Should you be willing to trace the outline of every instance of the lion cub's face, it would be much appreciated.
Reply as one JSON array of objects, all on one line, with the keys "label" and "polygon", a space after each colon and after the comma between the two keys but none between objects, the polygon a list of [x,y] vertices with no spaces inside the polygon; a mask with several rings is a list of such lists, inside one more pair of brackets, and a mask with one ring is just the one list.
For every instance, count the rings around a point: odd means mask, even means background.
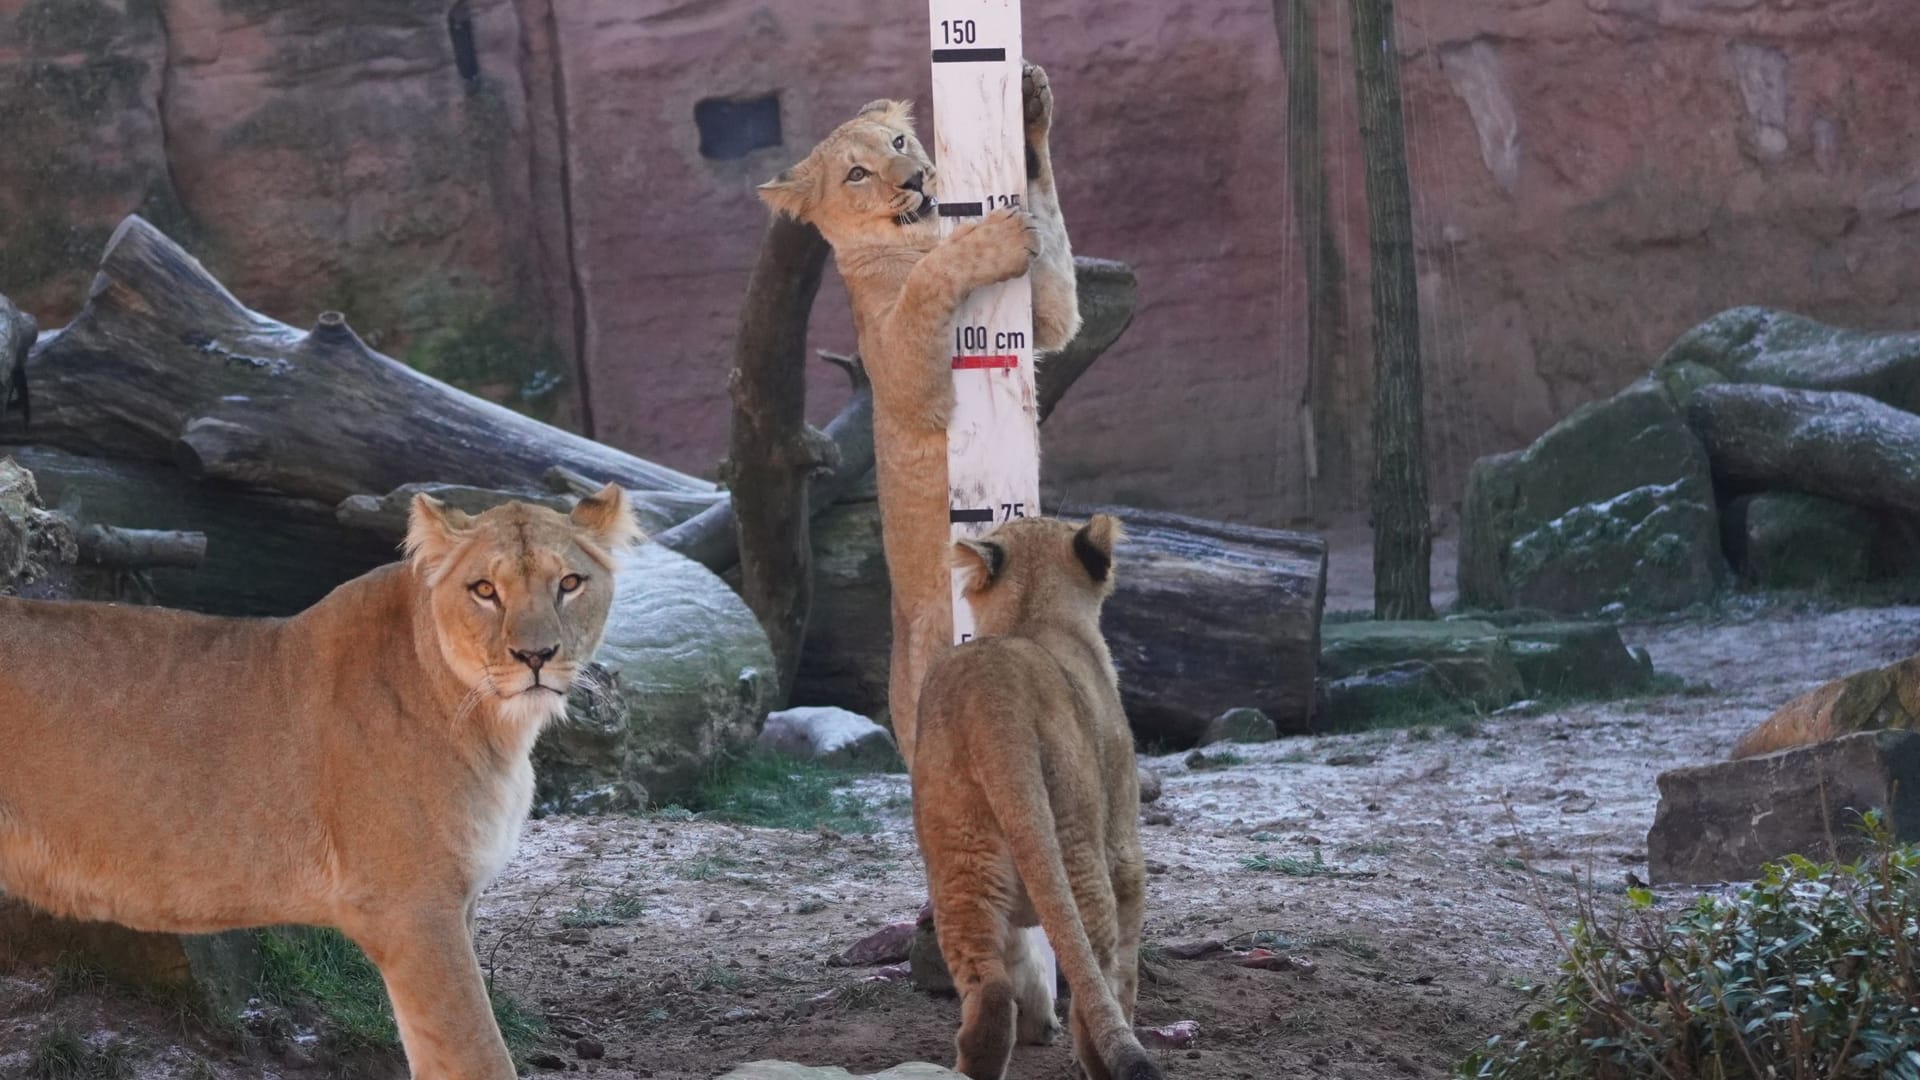
[{"label": "lion cub's face", "polygon": [[814,226],[837,248],[865,237],[883,237],[931,218],[934,167],[913,131],[910,103],[884,100],[869,103],[855,118],[841,125],[816,147],[807,158],[758,189],[763,200],[774,209]]},{"label": "lion cub's face", "polygon": [[544,507],[512,502],[472,517],[421,494],[413,501],[407,544],[408,557],[430,594],[432,618],[442,655],[458,678],[482,700],[491,698],[505,715],[533,723],[560,717],[574,677],[599,646],[614,593],[614,556],[641,536],[622,489],[611,484],[564,515]]},{"label": "lion cub's face", "polygon": [[1088,620],[1097,628],[1100,606],[1113,590],[1114,548],[1125,535],[1118,520],[1107,514],[1096,514],[1082,526],[1051,518],[1015,519],[983,538],[956,542],[954,552],[955,565],[970,572],[965,595],[973,611],[979,636],[1014,633],[1022,623],[1045,618]]}]

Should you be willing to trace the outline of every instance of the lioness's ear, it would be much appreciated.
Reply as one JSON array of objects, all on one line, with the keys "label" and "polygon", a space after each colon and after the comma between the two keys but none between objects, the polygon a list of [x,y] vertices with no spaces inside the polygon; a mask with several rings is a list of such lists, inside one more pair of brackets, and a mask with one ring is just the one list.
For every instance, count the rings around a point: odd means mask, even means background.
[{"label": "lioness's ear", "polygon": [[644,539],[644,534],[635,518],[625,491],[618,483],[610,483],[597,493],[581,499],[570,512],[570,520],[577,526],[589,531],[597,542],[609,551],[617,553]]},{"label": "lioness's ear", "polygon": [[1106,514],[1096,514],[1075,533],[1073,540],[1073,552],[1094,582],[1105,583],[1111,574],[1115,546],[1124,538],[1124,531],[1118,519]]},{"label": "lioness's ear", "polygon": [[762,201],[772,209],[800,221],[806,221],[815,196],[814,176],[809,159],[783,172],[773,179],[759,186],[757,190]]},{"label": "lioness's ear", "polygon": [[969,594],[982,591],[994,583],[1005,569],[1006,549],[1000,544],[991,540],[963,539],[955,542],[952,557],[953,566],[969,573],[964,589]]},{"label": "lioness's ear", "polygon": [[912,102],[886,99],[879,99],[869,103],[861,109],[858,115],[862,118],[875,120],[893,127],[911,129],[914,123]]},{"label": "lioness's ear", "polygon": [[460,534],[471,521],[465,513],[423,493],[417,493],[411,501],[408,530],[404,545],[406,556],[418,570],[431,578],[441,563],[461,540]]}]

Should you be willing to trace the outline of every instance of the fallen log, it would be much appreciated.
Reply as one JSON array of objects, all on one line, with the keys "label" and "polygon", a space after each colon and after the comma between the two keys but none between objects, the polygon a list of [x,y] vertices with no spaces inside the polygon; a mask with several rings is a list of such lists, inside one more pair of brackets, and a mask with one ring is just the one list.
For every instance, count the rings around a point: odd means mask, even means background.
[{"label": "fallen log", "polygon": [[135,529],[96,524],[82,525],[76,532],[79,564],[115,570],[145,570],[165,567],[191,569],[198,567],[206,557],[207,538],[204,533],[190,531]]},{"label": "fallen log", "polygon": [[1722,383],[1697,388],[1687,405],[1687,422],[1704,443],[1717,485],[1732,494],[1764,490],[1796,491],[1873,509],[1920,513],[1920,417],[1856,393],[1784,389],[1767,385]]},{"label": "fallen log", "polygon": [[248,310],[178,246],[136,215],[123,221],[110,241],[85,306],[72,323],[34,348],[25,369],[35,397],[34,442],[79,454],[177,464],[193,478],[232,483],[335,505],[352,494],[385,494],[406,483],[425,480],[507,490],[538,491],[545,471],[557,464],[640,491],[712,493],[714,485],[541,423],[433,380],[365,346],[339,313],[327,312],[305,333]]},{"label": "fallen log", "polygon": [[[1266,712],[1286,734],[1313,730],[1320,619],[1324,599],[1326,547],[1320,538],[1135,509],[1062,506],[1048,511],[1077,518],[1101,509],[1121,517],[1129,536],[1118,554],[1117,589],[1102,620],[1121,678],[1122,698],[1139,743],[1178,749],[1198,744],[1209,722],[1230,707],[1251,706]],[[884,708],[889,647],[888,592],[875,502],[839,503],[816,521],[814,537],[818,586],[794,699],[811,704],[836,705],[875,716]]]},{"label": "fallen log", "polygon": [[34,475],[43,502],[82,526],[106,525],[127,529],[198,533],[205,536],[205,557],[195,570],[167,564],[146,570],[155,603],[229,615],[289,615],[304,609],[340,583],[398,557],[395,542],[338,524],[334,507],[318,502],[201,483],[168,464],[83,457],[53,448],[30,445],[0,449],[0,458],[11,456]]},{"label": "fallen log", "polygon": [[26,374],[27,356],[37,337],[37,324],[33,318],[17,308],[5,296],[0,296],[0,421],[10,411],[17,407],[22,414],[23,426],[30,426],[31,417]]}]

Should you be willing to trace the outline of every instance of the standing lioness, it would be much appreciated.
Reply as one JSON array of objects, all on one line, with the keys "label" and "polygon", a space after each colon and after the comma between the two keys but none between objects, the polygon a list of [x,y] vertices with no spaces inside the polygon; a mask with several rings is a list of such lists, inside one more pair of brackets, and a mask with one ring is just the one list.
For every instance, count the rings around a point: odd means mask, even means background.
[{"label": "standing lioness", "polygon": [[405,560],[344,584],[303,614],[284,620],[231,620],[149,608],[0,599],[0,889],[58,914],[158,931],[197,933],[281,923],[335,926],[359,943],[383,974],[414,1077],[506,1080],[516,1073],[493,1019],[469,934],[473,901],[512,854],[533,793],[530,749],[541,728],[564,713],[568,685],[598,647],[613,594],[614,555],[640,535],[621,489],[611,486],[564,514],[513,503],[470,517],[420,496],[413,503]]},{"label": "standing lioness", "polygon": [[918,753],[911,766],[915,823],[932,894],[940,948],[963,1001],[956,1068],[975,1080],[1001,1080],[1017,1030],[1052,1023],[1052,989],[1019,927],[1043,926],[1072,990],[1071,1026],[1075,1055],[1091,1080],[1156,1080],[1163,1075],[1132,1034],[1145,873],[1137,829],[1138,784],[1131,733],[1122,709],[1111,657],[1099,629],[1100,606],[1112,590],[1113,553],[1121,528],[1110,516],[1097,515],[1080,528],[1052,519],[1015,520],[981,540],[956,544],[956,557],[971,573],[966,595],[975,615],[978,637],[936,659],[921,693]]}]

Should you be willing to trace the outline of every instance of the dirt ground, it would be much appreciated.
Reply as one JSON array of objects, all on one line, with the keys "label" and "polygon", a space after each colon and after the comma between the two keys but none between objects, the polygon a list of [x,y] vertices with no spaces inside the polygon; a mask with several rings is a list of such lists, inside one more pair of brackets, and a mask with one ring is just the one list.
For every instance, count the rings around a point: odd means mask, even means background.
[{"label": "dirt ground", "polygon": [[[1520,987],[1551,972],[1556,959],[1552,928],[1569,919],[1579,880],[1591,879],[1605,903],[1643,863],[1660,770],[1722,758],[1736,735],[1785,699],[1824,678],[1920,652],[1920,607],[1839,611],[1776,602],[1728,606],[1708,617],[1629,626],[1626,635],[1691,688],[1664,696],[1483,719],[1466,732],[1437,727],[1301,738],[1235,748],[1237,763],[1195,770],[1179,755],[1144,760],[1166,780],[1142,834],[1150,868],[1146,938],[1151,949],[1267,931],[1314,971],[1249,970],[1216,960],[1159,959],[1141,994],[1141,1023],[1199,1022],[1194,1048],[1157,1051],[1170,1077],[1212,1080],[1300,1076],[1360,1079],[1443,1076],[1467,1049],[1510,1024],[1525,999]],[[774,1057],[869,1072],[911,1059],[948,1063],[958,1007],[862,969],[829,967],[825,959],[884,924],[914,917],[923,891],[901,776],[876,776],[855,785],[881,826],[872,836],[801,833],[654,817],[548,819],[530,824],[519,855],[479,907],[479,953],[502,985],[550,1025],[538,1050],[563,1069],[603,1078],[710,1078],[741,1062]],[[56,1023],[124,1044],[135,1077],[321,1077],[325,1066],[217,1044],[187,1020],[105,990],[59,988],[49,972],[0,978],[0,1076],[21,1076],[31,1047]],[[1073,1076],[1065,1044],[1018,1050],[1010,1076],[1035,1079]],[[568,912],[624,909],[612,926],[566,928]],[[573,1045],[582,1037],[604,1046],[604,1059],[582,1060]]]}]

